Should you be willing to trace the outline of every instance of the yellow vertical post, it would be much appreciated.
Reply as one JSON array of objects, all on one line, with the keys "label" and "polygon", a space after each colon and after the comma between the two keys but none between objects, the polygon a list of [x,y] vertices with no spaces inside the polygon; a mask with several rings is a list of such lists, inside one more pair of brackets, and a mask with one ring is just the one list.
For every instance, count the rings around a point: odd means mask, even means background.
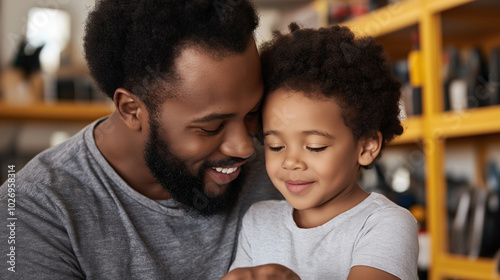
[{"label": "yellow vertical post", "polygon": [[441,279],[442,275],[439,269],[440,259],[446,254],[448,246],[447,230],[446,197],[446,184],[444,178],[444,144],[439,130],[433,125],[434,121],[442,111],[441,65],[442,37],[442,30],[440,14],[435,14],[425,7],[424,7],[420,25],[420,39],[424,73],[423,94],[423,124],[425,129],[423,131],[424,149],[426,164],[427,184],[426,188],[427,198],[428,227],[431,238],[431,255],[430,280],[436,280]]},{"label": "yellow vertical post", "polygon": [[329,11],[328,10],[328,2],[325,0],[315,0],[312,4],[313,7],[317,14],[318,18],[318,26],[323,27],[325,27],[329,25],[328,18]]}]

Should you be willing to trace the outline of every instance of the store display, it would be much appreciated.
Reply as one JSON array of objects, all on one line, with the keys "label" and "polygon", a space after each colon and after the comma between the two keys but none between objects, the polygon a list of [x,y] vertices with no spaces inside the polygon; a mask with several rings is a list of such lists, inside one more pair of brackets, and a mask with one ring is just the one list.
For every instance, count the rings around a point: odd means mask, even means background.
[{"label": "store display", "polygon": [[489,60],[489,83],[487,87],[491,105],[500,105],[500,47],[496,47],[490,51]]},{"label": "store display", "polygon": [[401,88],[400,119],[403,120],[409,116],[413,115],[412,89],[412,88],[409,82],[409,78],[408,61],[406,60],[401,60],[393,63],[393,68],[394,74],[401,84]]},{"label": "store display", "polygon": [[412,86],[412,115],[422,115],[422,85],[423,81],[422,72],[421,58],[419,36],[418,30],[414,30],[411,34],[412,49],[408,55],[408,59],[410,78],[410,83]]},{"label": "store display", "polygon": [[468,85],[466,80],[462,79],[455,79],[450,82],[449,87],[449,104],[452,111],[460,112],[468,108]]},{"label": "store display", "polygon": [[488,82],[488,73],[487,66],[485,62],[480,49],[477,47],[467,52],[467,60],[465,64],[466,73],[465,78],[467,82],[467,101],[468,108],[474,108],[486,106],[490,105],[488,95],[486,92],[485,87]]},{"label": "store display", "polygon": [[443,90],[444,98],[443,102],[444,110],[447,111],[451,110],[450,97],[451,93],[450,92],[450,87],[452,82],[460,77],[463,72],[463,69],[460,62],[459,53],[458,49],[455,47],[448,47],[443,53]]},{"label": "store display", "polygon": [[482,257],[493,257],[496,252],[500,249],[500,239],[497,237],[500,236],[500,215],[499,198],[498,194],[481,187],[469,187],[462,191],[459,199],[455,216],[452,223],[450,239],[450,252],[457,254],[465,255],[473,258]]}]

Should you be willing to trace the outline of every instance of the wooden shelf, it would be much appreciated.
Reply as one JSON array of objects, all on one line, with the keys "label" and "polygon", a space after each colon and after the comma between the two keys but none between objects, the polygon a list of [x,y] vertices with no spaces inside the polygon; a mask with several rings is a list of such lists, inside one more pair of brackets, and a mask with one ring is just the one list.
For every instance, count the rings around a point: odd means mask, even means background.
[{"label": "wooden shelf", "polygon": [[391,144],[399,145],[400,144],[405,144],[414,143],[422,140],[422,136],[423,134],[422,129],[423,129],[422,125],[422,121],[421,117],[419,117],[413,116],[406,119],[403,122],[404,131],[402,135],[391,142]]},{"label": "wooden shelf", "polygon": [[480,258],[474,259],[462,256],[452,255],[443,255],[434,262],[434,266],[439,266],[439,277],[444,278],[454,278],[458,275],[460,275],[460,279],[483,280],[500,279],[500,277],[495,271],[495,263],[492,259]]},{"label": "wooden shelf", "polygon": [[26,105],[15,105],[0,103],[0,120],[32,120],[55,121],[90,122],[99,118],[110,114],[113,110],[113,105],[108,103],[76,102],[58,102],[56,103],[42,103]]},{"label": "wooden shelf", "polygon": [[371,12],[363,16],[355,18],[341,24],[349,27],[358,35],[367,35],[377,37],[395,32],[416,24],[418,23],[422,13],[421,4],[422,0],[405,0],[407,1],[397,2],[377,10]]},{"label": "wooden shelf", "polygon": [[489,107],[486,107],[475,109],[466,110],[460,113],[452,112],[444,113],[434,118],[433,127],[433,134],[440,138],[446,138],[482,135],[496,133],[500,132],[500,106],[493,106]]}]

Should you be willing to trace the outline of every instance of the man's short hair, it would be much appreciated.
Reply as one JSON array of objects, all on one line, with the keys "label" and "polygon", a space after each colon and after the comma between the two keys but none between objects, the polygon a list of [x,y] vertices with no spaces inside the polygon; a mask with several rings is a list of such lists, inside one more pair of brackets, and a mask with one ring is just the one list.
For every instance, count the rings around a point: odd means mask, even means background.
[{"label": "man's short hair", "polygon": [[84,52],[92,76],[102,91],[112,99],[117,88],[122,87],[131,91],[143,101],[149,108],[171,94],[165,92],[162,81],[175,81],[174,64],[175,59],[185,47],[195,46],[219,56],[234,53],[244,52],[258,24],[258,16],[250,2],[242,0],[182,0],[100,0],[89,14],[86,24],[84,40]]}]

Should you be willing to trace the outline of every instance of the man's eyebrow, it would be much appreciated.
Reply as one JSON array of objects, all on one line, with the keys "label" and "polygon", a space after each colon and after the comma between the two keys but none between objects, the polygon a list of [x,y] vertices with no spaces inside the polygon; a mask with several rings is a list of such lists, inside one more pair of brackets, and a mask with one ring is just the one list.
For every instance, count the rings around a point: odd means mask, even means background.
[{"label": "man's eyebrow", "polygon": [[196,123],[203,123],[212,121],[217,120],[221,120],[230,118],[234,118],[236,115],[235,113],[223,114],[216,113],[212,113],[210,114],[194,120],[191,122]]},{"label": "man's eyebrow", "polygon": [[303,131],[302,134],[309,135],[316,135],[324,137],[330,139],[334,139],[334,137],[330,134],[329,133],[315,130],[311,130],[307,131]]}]

